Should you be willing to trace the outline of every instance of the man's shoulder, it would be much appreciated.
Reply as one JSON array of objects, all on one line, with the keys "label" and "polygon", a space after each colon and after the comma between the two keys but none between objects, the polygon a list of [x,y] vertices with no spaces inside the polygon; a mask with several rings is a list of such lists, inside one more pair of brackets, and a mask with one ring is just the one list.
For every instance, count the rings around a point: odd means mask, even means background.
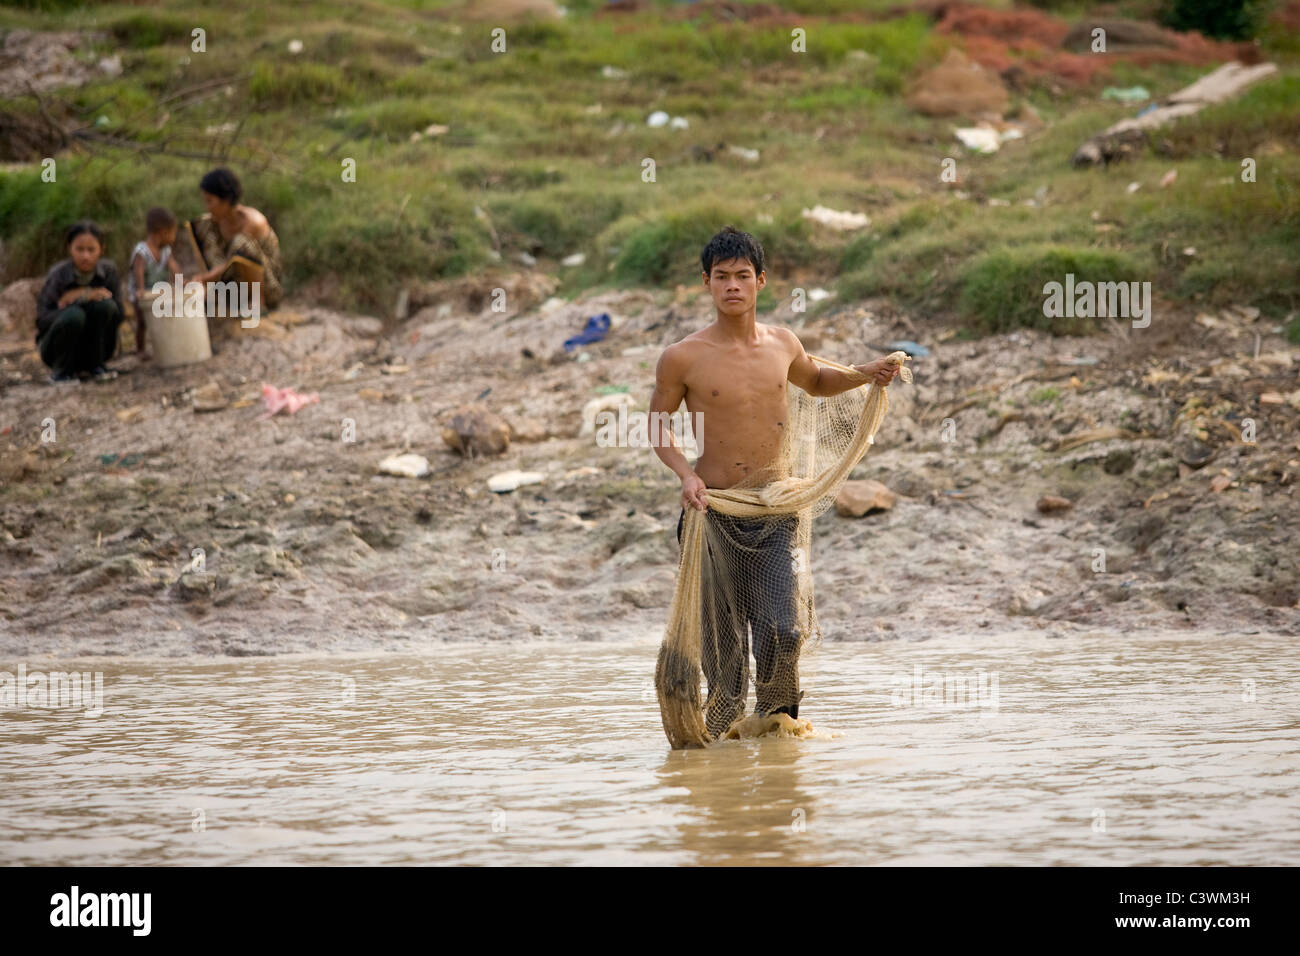
[{"label": "man's shoulder", "polygon": [[702,334],[705,330],[698,330],[667,346],[661,354],[658,363],[659,370],[677,376],[684,376],[702,352],[707,346],[707,341]]},{"label": "man's shoulder", "polygon": [[770,341],[797,356],[802,350],[802,343],[794,331],[786,327],[775,325],[760,324],[759,328],[770,337]]}]

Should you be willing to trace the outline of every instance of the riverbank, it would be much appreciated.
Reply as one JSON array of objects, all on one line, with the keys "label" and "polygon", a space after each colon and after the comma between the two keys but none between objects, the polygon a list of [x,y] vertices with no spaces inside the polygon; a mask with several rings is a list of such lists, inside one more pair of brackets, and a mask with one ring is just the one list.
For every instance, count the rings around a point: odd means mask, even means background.
[{"label": "riverbank", "polygon": [[[607,448],[579,433],[584,404],[622,389],[645,410],[660,349],[710,320],[708,300],[695,291],[607,293],[565,302],[506,278],[516,312],[496,313],[464,283],[429,288],[430,303],[401,324],[293,304],[222,344],[207,364],[163,371],[122,358],[114,382],[51,388],[33,349],[1,358],[0,655],[246,655],[399,649],[448,641],[559,639],[620,640],[660,633],[674,585],[679,484],[648,448]],[[1299,350],[1270,319],[1233,312],[1191,314],[1158,306],[1150,327],[1071,339],[1025,330],[977,339],[871,300],[834,307],[814,320],[781,308],[771,320],[796,327],[811,353],[861,362],[898,338],[920,339],[933,353],[914,361],[916,384],[891,386],[891,408],[878,442],[854,475],[881,480],[899,496],[894,509],[860,518],[819,517],[812,563],[827,640],[869,640],[1017,629],[1066,634],[1085,627],[1300,634],[1295,483],[1300,470]],[[478,398],[514,432],[507,453],[466,459],[445,447],[440,430],[454,408]],[[297,414],[260,420],[262,382],[320,394]],[[379,461],[405,451],[426,456],[432,474],[419,480],[378,474]],[[606,339],[566,354],[560,344],[601,311],[614,323]],[[544,480],[503,495],[488,491],[487,478],[512,469],[542,472]],[[1073,502],[1065,512],[1041,513],[1035,503],[1050,494]],[[204,388],[224,409],[196,413],[194,394]],[[1254,421],[1255,443],[1241,440],[1247,420]]]}]

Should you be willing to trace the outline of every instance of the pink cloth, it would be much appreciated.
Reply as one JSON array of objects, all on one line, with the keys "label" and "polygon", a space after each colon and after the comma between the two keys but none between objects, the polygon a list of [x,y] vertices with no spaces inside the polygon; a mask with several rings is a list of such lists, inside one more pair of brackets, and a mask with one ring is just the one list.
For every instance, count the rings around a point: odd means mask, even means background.
[{"label": "pink cloth", "polygon": [[258,419],[267,419],[282,411],[292,415],[306,405],[319,402],[319,397],[317,393],[312,393],[308,395],[299,394],[293,388],[278,388],[272,385],[263,383],[263,398],[266,410]]}]

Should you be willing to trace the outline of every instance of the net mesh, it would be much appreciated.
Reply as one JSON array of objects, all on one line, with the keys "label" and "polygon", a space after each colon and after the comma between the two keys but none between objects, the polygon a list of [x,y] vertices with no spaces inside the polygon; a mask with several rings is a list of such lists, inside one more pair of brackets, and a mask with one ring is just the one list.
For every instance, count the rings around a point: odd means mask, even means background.
[{"label": "net mesh", "polygon": [[[777,724],[796,720],[801,697],[800,658],[822,641],[814,606],[811,566],[811,521],[831,506],[848,475],[867,452],[888,407],[886,389],[868,383],[858,371],[812,355],[817,364],[837,369],[864,383],[833,397],[814,397],[791,383],[786,387],[790,414],[781,451],[773,462],[732,488],[707,490],[707,511],[686,508],[681,527],[681,554],[677,584],[656,669],[656,686],[664,728],[672,748],[702,747],[775,717]],[[900,367],[900,378],[910,383],[905,352],[893,352],[887,359]],[[750,685],[754,688],[754,716],[746,718]],[[701,695],[701,674],[707,683],[707,695]]]}]

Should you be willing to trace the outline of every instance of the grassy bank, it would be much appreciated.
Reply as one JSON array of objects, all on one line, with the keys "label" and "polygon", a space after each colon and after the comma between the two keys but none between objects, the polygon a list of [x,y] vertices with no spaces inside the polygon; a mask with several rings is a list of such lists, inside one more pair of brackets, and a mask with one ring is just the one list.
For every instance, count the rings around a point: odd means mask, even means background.
[{"label": "grassy bank", "polygon": [[[232,0],[218,19],[202,4],[74,6],[51,1],[0,13],[4,26],[99,31],[96,55],[121,54],[123,75],[43,97],[45,109],[138,149],[96,141],[57,154],[57,182],[43,182],[35,164],[0,175],[0,231],[5,241],[5,279],[40,273],[61,255],[60,226],[85,215],[109,229],[109,253],[120,260],[141,236],[144,209],[161,203],[188,217],[200,213],[197,179],[222,156],[245,178],[247,201],[266,212],[281,236],[291,293],[386,314],[405,281],[454,277],[526,254],[561,274],[567,295],[592,286],[692,282],[701,243],[725,220],[755,231],[770,252],[774,302],[795,274],[837,284],[842,296],[889,294],[919,310],[957,313],[976,330],[1042,322],[1040,288],[1070,263],[1102,280],[1125,276],[1152,281],[1156,294],[1175,301],[1252,302],[1277,315],[1300,306],[1300,278],[1292,251],[1300,246],[1300,127],[1294,38],[1274,31],[1265,36],[1265,54],[1280,56],[1286,75],[1160,135],[1146,155],[1107,170],[1073,171],[1068,157],[1085,138],[1132,110],[1097,98],[1105,83],[1143,84],[1160,96],[1206,71],[1198,67],[1121,65],[1106,81],[1073,90],[1031,83],[1015,99],[1032,105],[1048,125],[992,156],[964,156],[948,121],[923,118],[903,105],[909,78],[940,60],[953,41],[920,15],[870,21],[861,12],[894,4],[784,4],[808,31],[807,53],[790,52],[790,23],[688,17],[673,3],[656,13],[596,16],[597,2],[570,3],[564,20],[506,23],[506,52],[491,51],[493,21],[461,20],[440,3],[305,3],[287,6]],[[868,213],[874,222],[867,234],[832,233],[800,216],[815,204]],[[648,128],[645,117],[655,109],[688,119],[689,129]],[[943,158],[956,158],[962,182],[956,187],[938,181]],[[0,103],[0,110],[30,116],[37,104],[24,96]],[[1257,182],[1239,181],[1243,156],[1257,159]],[[191,51],[193,28],[207,29],[207,52]],[[583,266],[563,269],[559,258],[585,252]],[[1180,173],[1168,189],[1156,184],[1171,167]],[[355,161],[356,182],[343,179],[344,161]],[[647,158],[655,163],[655,182],[642,180]],[[754,162],[728,147],[759,151]]]}]

